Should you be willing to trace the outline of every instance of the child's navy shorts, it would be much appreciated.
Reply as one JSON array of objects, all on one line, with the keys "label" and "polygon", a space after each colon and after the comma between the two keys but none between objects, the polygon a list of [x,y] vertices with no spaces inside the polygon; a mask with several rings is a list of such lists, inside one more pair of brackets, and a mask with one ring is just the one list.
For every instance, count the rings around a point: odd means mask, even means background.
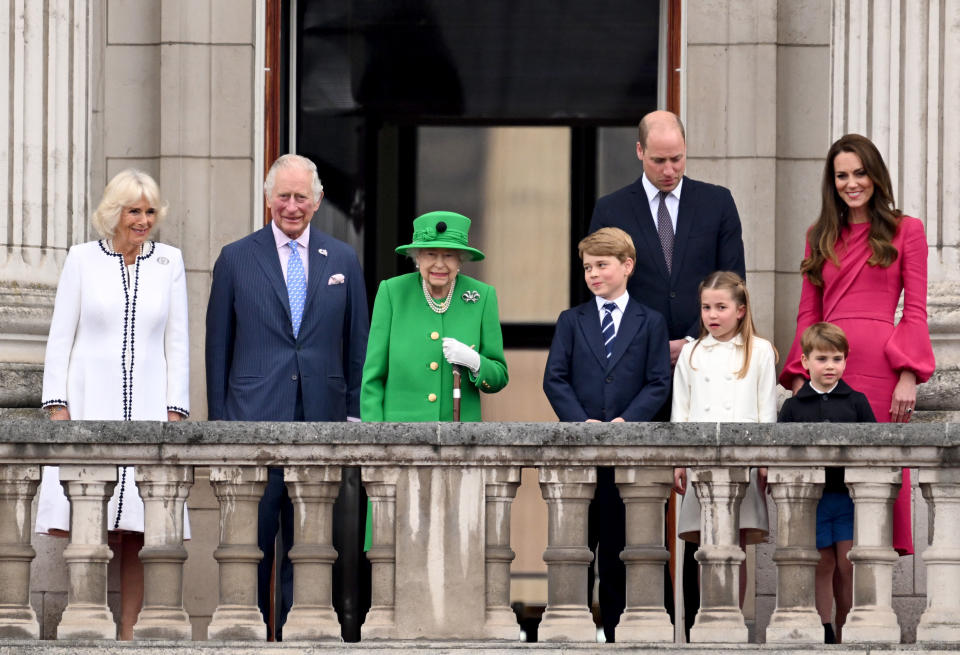
[{"label": "child's navy shorts", "polygon": [[817,506],[817,514],[816,545],[818,549],[828,547],[840,541],[853,539],[854,504],[848,493],[824,492]]}]

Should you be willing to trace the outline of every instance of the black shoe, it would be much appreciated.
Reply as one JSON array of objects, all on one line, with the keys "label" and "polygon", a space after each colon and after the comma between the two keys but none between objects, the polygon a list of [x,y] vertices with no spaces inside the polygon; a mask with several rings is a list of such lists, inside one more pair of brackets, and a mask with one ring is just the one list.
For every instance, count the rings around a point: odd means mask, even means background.
[{"label": "black shoe", "polygon": [[832,625],[829,623],[823,623],[824,633],[824,644],[833,644],[837,643]]}]

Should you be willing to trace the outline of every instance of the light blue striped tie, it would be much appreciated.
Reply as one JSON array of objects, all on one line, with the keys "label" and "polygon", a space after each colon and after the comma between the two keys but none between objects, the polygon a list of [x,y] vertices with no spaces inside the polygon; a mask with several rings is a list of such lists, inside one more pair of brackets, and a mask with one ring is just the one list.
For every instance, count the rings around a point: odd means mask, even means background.
[{"label": "light blue striped tie", "polygon": [[617,307],[616,303],[609,302],[602,305],[605,312],[601,324],[602,332],[604,340],[604,344],[607,358],[611,357],[616,336],[615,331],[615,327],[612,313]]},{"label": "light blue striped tie", "polygon": [[298,253],[298,244],[295,240],[291,240],[288,245],[290,250],[287,266],[287,288],[291,314],[293,333],[296,338],[299,334],[306,293],[306,278],[301,258]]}]

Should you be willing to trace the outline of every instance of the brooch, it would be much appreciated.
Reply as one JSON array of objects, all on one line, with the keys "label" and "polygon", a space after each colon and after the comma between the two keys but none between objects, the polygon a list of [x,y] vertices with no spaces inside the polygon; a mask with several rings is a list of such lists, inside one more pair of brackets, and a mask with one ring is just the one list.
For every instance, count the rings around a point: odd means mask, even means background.
[{"label": "brooch", "polygon": [[470,290],[463,293],[462,296],[463,301],[470,303],[475,303],[479,300],[480,296],[479,292],[475,290]]},{"label": "brooch", "polygon": [[157,260],[160,265],[167,265],[170,261],[165,257],[162,256],[157,258],[159,259]]}]

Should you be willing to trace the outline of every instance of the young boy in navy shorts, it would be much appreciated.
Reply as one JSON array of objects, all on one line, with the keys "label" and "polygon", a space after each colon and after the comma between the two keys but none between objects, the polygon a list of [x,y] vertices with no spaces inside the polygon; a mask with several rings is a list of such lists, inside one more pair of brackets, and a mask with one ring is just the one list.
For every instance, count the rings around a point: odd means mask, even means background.
[{"label": "young boy in navy shorts", "polygon": [[[852,389],[842,379],[850,346],[842,329],[830,323],[820,322],[807,327],[801,338],[802,353],[801,364],[811,375],[795,396],[787,400],[782,407],[778,418],[779,422],[875,422],[875,417],[865,395]],[[817,527],[816,544],[821,556],[816,572],[815,592],[817,609],[824,627],[825,643],[840,643],[843,625],[852,603],[852,565],[847,556],[853,543],[853,527],[854,505],[843,480],[843,467],[827,467],[822,497],[817,507]],[[834,600],[836,604],[836,632],[830,622]]]}]

